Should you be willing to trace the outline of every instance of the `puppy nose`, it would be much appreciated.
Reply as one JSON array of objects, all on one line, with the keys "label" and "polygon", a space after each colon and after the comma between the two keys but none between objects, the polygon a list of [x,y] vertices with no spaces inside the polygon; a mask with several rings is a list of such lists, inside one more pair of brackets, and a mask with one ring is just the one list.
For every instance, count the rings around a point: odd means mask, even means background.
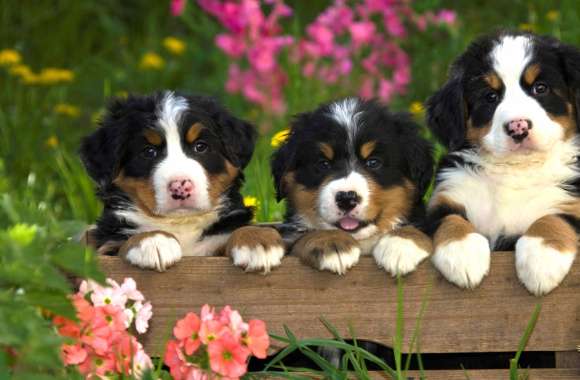
[{"label": "puppy nose", "polygon": [[181,178],[170,181],[168,188],[172,198],[176,200],[184,200],[188,198],[192,195],[194,188],[193,182],[188,179]]},{"label": "puppy nose", "polygon": [[343,211],[347,212],[355,208],[359,202],[360,198],[356,192],[352,191],[344,192],[346,191],[341,191],[336,194],[335,200],[338,207]]},{"label": "puppy nose", "polygon": [[505,124],[504,125],[505,130],[508,135],[509,136],[518,143],[524,140],[529,134],[529,130],[532,129],[532,124],[531,120],[525,119],[519,118],[521,119],[515,119]]}]

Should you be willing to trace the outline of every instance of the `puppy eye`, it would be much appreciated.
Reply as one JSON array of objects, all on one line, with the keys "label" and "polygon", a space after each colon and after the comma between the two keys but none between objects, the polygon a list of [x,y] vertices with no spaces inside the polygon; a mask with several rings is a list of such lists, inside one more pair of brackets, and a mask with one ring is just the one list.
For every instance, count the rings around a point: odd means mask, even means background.
[{"label": "puppy eye", "polygon": [[547,92],[548,92],[549,88],[548,88],[547,84],[546,84],[542,82],[535,82],[532,88],[532,93],[535,95],[541,95]]},{"label": "puppy eye", "polygon": [[489,91],[485,96],[486,101],[491,104],[495,103],[497,102],[499,97],[496,91]]},{"label": "puppy eye", "polygon": [[370,169],[377,169],[381,167],[382,163],[383,162],[379,159],[375,158],[370,158],[365,161],[365,166]]},{"label": "puppy eye", "polygon": [[317,161],[319,162],[316,164],[317,168],[323,171],[325,171],[329,170],[331,167],[330,161],[322,159],[324,160]]},{"label": "puppy eye", "polygon": [[202,153],[208,150],[208,144],[203,141],[198,141],[194,144],[193,149],[194,151],[198,153]]},{"label": "puppy eye", "polygon": [[155,147],[151,146],[146,146],[143,150],[142,152],[142,156],[147,159],[152,159],[157,157],[158,153],[157,149]]}]

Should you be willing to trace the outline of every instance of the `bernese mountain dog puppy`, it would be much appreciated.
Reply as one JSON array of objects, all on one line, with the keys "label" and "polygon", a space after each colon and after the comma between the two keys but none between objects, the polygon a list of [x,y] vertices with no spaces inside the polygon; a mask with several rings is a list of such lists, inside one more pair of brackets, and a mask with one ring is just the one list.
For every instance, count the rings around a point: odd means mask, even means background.
[{"label": "bernese mountain dog puppy", "polygon": [[[222,253],[233,230],[250,223],[253,215],[252,209],[244,206],[240,190],[243,180],[243,170],[252,157],[257,132],[251,124],[233,116],[214,100],[208,97],[179,95],[168,91],[146,96],[130,96],[126,99],[118,99],[111,102],[98,130],[83,140],[80,154],[87,171],[97,185],[98,195],[104,204],[104,209],[91,236],[97,249],[103,253],[117,252],[134,265],[161,271],[178,261],[183,256],[204,256]],[[284,249],[280,245],[275,253],[281,257]]]},{"label": "bernese mountain dog puppy", "polygon": [[373,254],[378,264],[391,274],[405,274],[415,269],[419,263],[432,253],[431,239],[412,225],[423,216],[423,196],[431,180],[434,165],[431,145],[418,135],[419,127],[405,114],[392,113],[375,101],[368,101],[357,98],[348,98],[323,105],[313,111],[300,114],[293,120],[288,139],[275,153],[272,160],[272,170],[278,198],[287,200],[286,225],[294,226],[299,233],[289,252],[314,268],[342,274],[357,263],[361,254]]},{"label": "bernese mountain dog puppy", "polygon": [[477,286],[489,271],[491,250],[515,249],[517,276],[532,294],[541,295],[550,292],[561,282],[570,269],[576,254],[580,213],[580,180],[578,128],[580,124],[580,51],[553,38],[526,33],[504,31],[475,40],[452,66],[448,82],[428,101],[428,123],[433,132],[450,150],[440,165],[433,195],[428,207],[428,228],[434,235],[433,263],[448,280],[461,287],[470,288]]}]

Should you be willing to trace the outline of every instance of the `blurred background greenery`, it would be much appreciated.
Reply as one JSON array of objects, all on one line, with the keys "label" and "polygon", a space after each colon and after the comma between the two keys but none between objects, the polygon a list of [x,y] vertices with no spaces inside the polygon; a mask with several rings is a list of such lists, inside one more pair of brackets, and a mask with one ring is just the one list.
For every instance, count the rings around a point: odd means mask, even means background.
[{"label": "blurred background greenery", "polygon": [[[259,124],[262,134],[253,161],[246,171],[247,183],[243,190],[249,201],[258,205],[257,219],[261,221],[278,220],[283,216],[283,206],[275,202],[268,168],[271,136],[287,125],[291,115],[313,107],[320,103],[346,94],[320,85],[316,88],[289,69],[290,83],[285,90],[288,112],[266,124],[260,108],[247,102],[239,95],[228,94],[224,91],[228,61],[212,40],[221,30],[220,25],[192,2],[184,15],[177,17],[170,16],[169,1],[108,0],[94,1],[64,0],[40,1],[19,1],[1,0],[0,5],[0,50],[15,50],[21,58],[19,62],[4,61],[0,71],[0,226],[7,227],[16,223],[44,223],[48,220],[71,219],[90,223],[97,217],[100,207],[93,194],[93,187],[80,166],[76,153],[80,138],[94,130],[108,97],[135,93],[146,93],[161,89],[171,89],[215,95],[235,113]],[[444,29],[430,29],[425,33],[411,33],[401,44],[412,60],[411,82],[408,93],[393,100],[390,106],[396,110],[412,110],[420,123],[423,115],[420,105],[444,80],[449,63],[475,36],[502,27],[531,30],[551,34],[569,43],[580,44],[580,8],[577,1],[459,1],[427,0],[414,2],[413,7],[419,12],[443,8],[453,9],[458,14],[456,26]],[[297,37],[330,1],[291,1],[287,4],[294,9],[293,17],[283,20],[285,28]]]}]

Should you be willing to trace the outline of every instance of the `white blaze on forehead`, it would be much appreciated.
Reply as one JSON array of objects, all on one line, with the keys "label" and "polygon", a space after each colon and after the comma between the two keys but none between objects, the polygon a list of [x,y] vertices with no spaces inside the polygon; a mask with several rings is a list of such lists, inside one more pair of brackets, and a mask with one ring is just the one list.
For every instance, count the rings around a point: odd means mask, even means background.
[{"label": "white blaze on forehead", "polygon": [[349,149],[352,149],[356,133],[359,126],[357,120],[360,112],[356,112],[359,102],[357,98],[348,98],[331,104],[330,109],[330,116],[347,130],[347,134],[349,139]]},{"label": "white blaze on forehead", "polygon": [[208,190],[209,182],[204,169],[199,162],[187,156],[183,150],[179,128],[179,121],[188,108],[188,103],[186,99],[179,96],[175,96],[173,92],[167,92],[164,97],[157,112],[159,126],[164,131],[166,143],[166,155],[155,169],[153,176],[157,211],[161,213],[167,212],[172,198],[168,190],[169,181],[179,178],[186,178],[192,181],[194,185],[193,196],[195,208],[205,212],[211,208]]},{"label": "white blaze on forehead", "polygon": [[494,48],[491,53],[492,64],[495,71],[501,78],[506,86],[514,85],[518,85],[522,74],[532,57],[532,42],[528,36],[504,36]]}]

